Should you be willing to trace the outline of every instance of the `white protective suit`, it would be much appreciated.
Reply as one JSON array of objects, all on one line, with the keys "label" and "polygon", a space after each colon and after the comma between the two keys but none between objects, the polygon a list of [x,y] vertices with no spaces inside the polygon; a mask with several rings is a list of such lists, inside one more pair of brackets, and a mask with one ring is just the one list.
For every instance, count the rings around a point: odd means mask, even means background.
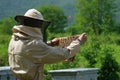
[{"label": "white protective suit", "polygon": [[39,28],[35,28],[21,25],[17,25],[13,27],[13,34],[11,40],[9,44],[8,52],[9,54],[9,64],[11,68],[12,71],[19,80],[44,80],[43,75],[44,75],[44,71],[43,70],[44,64],[48,64],[60,62],[65,60],[69,58],[74,56],[75,54],[79,52],[80,46],[80,42],[77,40],[72,42],[69,46],[65,48],[57,47],[53,47],[49,46],[43,42],[42,34],[40,29]]}]

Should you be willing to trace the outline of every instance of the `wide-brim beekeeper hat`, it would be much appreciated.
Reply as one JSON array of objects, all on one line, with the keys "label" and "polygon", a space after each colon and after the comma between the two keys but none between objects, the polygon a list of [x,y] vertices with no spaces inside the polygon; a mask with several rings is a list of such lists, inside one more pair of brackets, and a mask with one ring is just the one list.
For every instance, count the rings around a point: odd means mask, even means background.
[{"label": "wide-brim beekeeper hat", "polygon": [[24,25],[32,27],[36,27],[40,28],[46,26],[48,26],[50,23],[50,21],[46,20],[45,21],[41,13],[35,9],[30,9],[23,15],[19,15],[15,16],[15,19],[19,25]]}]

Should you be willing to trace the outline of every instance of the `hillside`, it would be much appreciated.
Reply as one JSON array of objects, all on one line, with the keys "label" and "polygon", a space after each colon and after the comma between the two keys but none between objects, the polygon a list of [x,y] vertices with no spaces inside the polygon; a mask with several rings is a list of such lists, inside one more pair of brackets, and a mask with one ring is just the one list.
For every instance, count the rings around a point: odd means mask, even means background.
[{"label": "hillside", "polygon": [[[68,20],[69,24],[73,22],[73,19],[76,12],[77,11],[75,5],[77,1],[78,0],[26,0],[28,1],[24,0],[0,0],[0,21],[5,18],[9,17],[13,17],[18,14],[24,14],[26,11],[27,10],[31,8],[37,8],[39,6],[51,5],[55,5],[61,7],[64,11],[65,13],[68,18]],[[116,14],[115,18],[118,23],[120,22],[120,12],[119,10]],[[120,0],[117,0],[116,4],[117,4],[120,9],[119,3],[120,5]]]},{"label": "hillside", "polygon": [[24,0],[0,0],[0,20],[2,20],[4,18],[9,17],[13,17],[18,14],[24,14],[26,11],[27,10],[31,8],[35,8],[39,6],[50,5],[55,5],[60,7],[64,10],[65,14],[73,19],[73,17],[76,11],[76,9],[74,5],[75,5],[77,0],[26,0],[28,1]]}]

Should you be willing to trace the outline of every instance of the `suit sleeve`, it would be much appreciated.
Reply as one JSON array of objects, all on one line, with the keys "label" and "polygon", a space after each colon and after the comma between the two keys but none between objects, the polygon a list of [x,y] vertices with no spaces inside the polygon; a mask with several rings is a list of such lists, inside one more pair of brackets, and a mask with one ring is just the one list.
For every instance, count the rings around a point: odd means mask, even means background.
[{"label": "suit sleeve", "polygon": [[27,50],[27,54],[25,55],[27,55],[33,60],[34,60],[35,63],[45,63],[43,64],[55,63],[66,60],[67,59],[74,56],[79,50],[80,45],[78,41],[74,41],[70,44],[71,45],[65,48],[57,47],[52,47],[47,45],[41,41],[34,41],[34,44],[30,46],[29,47]]}]

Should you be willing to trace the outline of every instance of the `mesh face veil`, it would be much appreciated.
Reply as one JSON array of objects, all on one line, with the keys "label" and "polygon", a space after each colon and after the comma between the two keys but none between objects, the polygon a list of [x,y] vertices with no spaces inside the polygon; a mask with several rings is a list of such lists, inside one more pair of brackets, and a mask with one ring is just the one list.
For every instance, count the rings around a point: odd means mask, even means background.
[{"label": "mesh face veil", "polygon": [[24,14],[26,15],[19,15],[15,16],[15,20],[17,21],[18,25],[24,25],[28,27],[31,27],[40,28],[43,35],[43,41],[46,42],[47,36],[46,38],[47,34],[46,36],[46,30],[48,27],[48,25],[52,22],[45,20],[44,19],[41,13],[35,9],[30,9]]},{"label": "mesh face veil", "polygon": [[42,26],[41,31],[43,35],[43,40],[46,44],[47,40],[47,35],[46,31],[51,22],[47,23],[43,23]]}]

